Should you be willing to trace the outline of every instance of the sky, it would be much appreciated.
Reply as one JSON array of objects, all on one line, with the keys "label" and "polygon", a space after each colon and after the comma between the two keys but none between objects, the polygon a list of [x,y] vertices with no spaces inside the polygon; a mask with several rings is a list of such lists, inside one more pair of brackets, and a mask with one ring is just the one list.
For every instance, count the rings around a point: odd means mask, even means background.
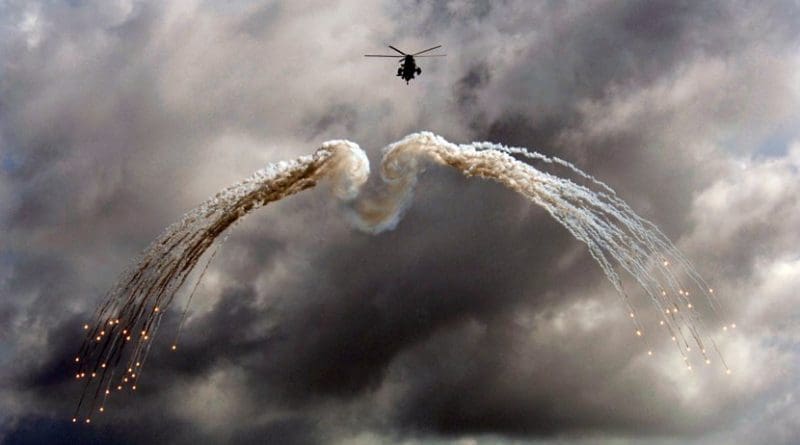
[{"label": "sky", "polygon": [[[0,443],[458,444],[794,444],[800,433],[800,61],[800,4],[796,1],[375,1],[246,1],[0,0]],[[541,209],[495,183],[432,165],[420,179],[413,203],[396,229],[375,235],[356,230],[324,186],[260,209],[236,225],[198,286],[177,352],[169,352],[169,332],[178,326],[179,308],[167,314],[137,394],[115,397],[91,425],[72,425],[71,416],[81,390],[70,367],[85,324],[124,270],[170,224],[211,195],[270,163],[312,153],[326,140],[346,138],[360,144],[376,167],[383,146],[424,129],[456,142],[489,141],[527,148],[566,159],[610,185],[638,214],[656,223],[713,286],[724,310],[706,320],[733,372],[728,376],[715,364],[688,372],[667,335],[653,335],[644,342],[632,335],[625,308],[585,247]],[[408,85],[396,78],[392,59],[365,59],[362,54],[384,52],[388,43],[413,52],[441,43],[445,58],[419,59],[424,73]],[[634,305],[647,309],[646,297],[632,287]],[[723,333],[719,327],[731,321],[738,327]],[[374,174],[367,189],[380,188]]]}]

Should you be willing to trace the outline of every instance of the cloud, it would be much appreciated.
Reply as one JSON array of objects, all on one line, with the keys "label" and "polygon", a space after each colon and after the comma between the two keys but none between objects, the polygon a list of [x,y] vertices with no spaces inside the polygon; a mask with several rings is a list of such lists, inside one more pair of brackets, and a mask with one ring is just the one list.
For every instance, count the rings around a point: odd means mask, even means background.
[{"label": "cloud", "polygon": [[[797,256],[797,152],[791,127],[798,119],[798,8],[794,2],[521,2],[227,2],[4,2],[0,8],[0,255],[0,440],[9,444],[65,441],[172,442],[381,443],[536,442],[791,443],[799,428],[791,407],[797,396],[795,284]],[[80,327],[118,275],[162,229],[210,195],[268,163],[312,152],[323,140],[346,137],[362,144],[374,162],[382,145],[424,128],[456,141],[487,140],[536,149],[568,159],[613,186],[637,212],[660,225],[714,285],[739,327],[719,341],[735,372],[727,379],[712,370],[685,373],[668,337],[653,335],[650,346],[633,339],[621,305],[584,248],[542,211],[497,185],[433,167],[422,177],[415,200],[397,229],[375,237],[354,231],[324,190],[310,192],[261,210],[237,226],[199,287],[178,354],[155,348],[139,395],[118,397],[92,429],[75,429],[69,420],[77,392],[66,364],[79,346]],[[447,59],[424,62],[424,74],[408,86],[393,79],[393,65],[360,57],[388,43],[411,49],[445,44]],[[779,149],[765,156],[761,147],[780,133]],[[161,326],[167,338],[177,324],[177,315]]]}]

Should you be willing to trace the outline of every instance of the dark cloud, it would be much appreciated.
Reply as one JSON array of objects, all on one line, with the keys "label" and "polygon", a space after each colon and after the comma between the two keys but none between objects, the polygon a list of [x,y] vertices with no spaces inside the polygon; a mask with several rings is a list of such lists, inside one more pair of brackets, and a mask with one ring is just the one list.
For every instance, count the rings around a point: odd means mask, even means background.
[{"label": "dark cloud", "polygon": [[348,134],[353,132],[358,120],[358,111],[355,104],[344,103],[342,104],[336,104],[332,105],[321,114],[310,119],[310,126],[312,130],[309,136],[309,141],[313,140],[317,140],[327,134]]},{"label": "dark cloud", "polygon": [[306,418],[299,417],[297,418],[282,419],[270,423],[266,425],[235,433],[231,439],[231,443],[278,443],[290,445],[305,445],[323,443],[319,438],[316,431],[316,426]]},{"label": "dark cloud", "polygon": [[[477,63],[466,71],[466,72],[455,84],[453,88],[453,94],[455,101],[455,110],[469,119],[469,128],[474,131],[480,131],[484,121],[485,117],[478,106],[478,92],[488,84],[491,77],[491,73],[486,63]],[[491,137],[491,133],[486,136]]]},{"label": "dark cloud", "polygon": [[[759,443],[759,436],[788,445],[797,429],[784,398],[797,396],[795,348],[757,345],[796,344],[794,328],[774,332],[788,317],[751,300],[730,310],[742,322],[742,333],[721,342],[738,372],[728,381],[697,372],[697,381],[672,371],[674,349],[658,335],[646,346],[636,342],[609,285],[584,248],[544,212],[496,184],[432,167],[421,180],[414,203],[397,229],[375,236],[355,232],[323,189],[268,206],[237,226],[202,282],[176,353],[167,350],[180,314],[166,318],[136,395],[115,396],[91,429],[69,422],[78,393],[68,365],[80,343],[81,327],[123,268],[160,230],[203,199],[266,163],[309,153],[324,139],[346,137],[362,144],[375,161],[379,147],[412,131],[429,128],[457,142],[489,140],[566,158],[614,187],[638,213],[658,223],[721,289],[734,297],[757,294],[772,307],[791,307],[797,224],[797,148],[769,160],[750,156],[766,138],[797,121],[798,7],[794,2],[482,2],[478,1],[304,4],[285,2],[143,3],[89,2],[9,2],[0,8],[0,223],[5,234],[0,245],[0,384],[0,439],[5,443],[367,443],[493,437],[564,442],[609,439]],[[425,64],[425,74],[408,86],[393,81],[393,67],[360,57],[385,42],[411,48],[444,43],[448,59]],[[756,426],[744,420],[756,411],[766,420]],[[643,360],[647,347],[658,351],[656,362]]]},{"label": "dark cloud", "polygon": [[77,427],[67,418],[60,419],[27,417],[20,419],[18,425],[5,433],[3,444],[38,444],[42,443],[65,444],[83,443],[88,444],[118,443],[123,444],[131,444],[135,442],[129,440],[125,430],[121,428],[115,430],[115,426],[102,426],[98,428],[86,426]]}]

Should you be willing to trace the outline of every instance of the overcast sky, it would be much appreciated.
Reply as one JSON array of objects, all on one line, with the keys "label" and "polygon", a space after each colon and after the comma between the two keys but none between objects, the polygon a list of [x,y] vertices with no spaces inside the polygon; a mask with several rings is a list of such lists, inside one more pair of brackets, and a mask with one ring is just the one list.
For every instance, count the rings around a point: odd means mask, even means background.
[{"label": "overcast sky", "polygon": [[[0,0],[0,443],[513,444],[795,444],[800,434],[800,86],[800,4],[796,1],[359,1],[246,1]],[[324,186],[258,210],[236,226],[197,290],[178,352],[167,351],[180,311],[168,313],[136,395],[115,397],[90,427],[69,421],[81,389],[71,378],[70,362],[81,343],[81,328],[126,267],[164,228],[209,196],[271,162],[311,153],[327,139],[346,138],[361,144],[376,167],[382,147],[420,129],[433,131],[455,142],[488,141],[526,147],[569,160],[609,184],[636,212],[660,226],[715,288],[725,311],[707,321],[734,373],[727,377],[717,364],[688,372],[666,334],[649,336],[646,343],[632,335],[625,308],[586,249],[544,211],[497,184],[435,166],[421,178],[414,203],[396,229],[376,236],[356,231]],[[423,74],[408,85],[396,78],[392,59],[365,59],[362,54],[388,51],[386,43],[413,52],[441,43],[447,58],[421,59]],[[646,297],[632,287],[633,304],[648,312]],[[720,325],[737,322],[737,330],[722,334]]]}]

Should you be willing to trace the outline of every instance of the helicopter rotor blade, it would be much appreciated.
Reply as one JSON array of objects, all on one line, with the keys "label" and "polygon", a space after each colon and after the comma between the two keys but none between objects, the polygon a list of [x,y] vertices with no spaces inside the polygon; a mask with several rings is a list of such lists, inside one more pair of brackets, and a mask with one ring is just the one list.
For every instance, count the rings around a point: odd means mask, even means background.
[{"label": "helicopter rotor blade", "polygon": [[438,45],[433,47],[416,53],[412,54],[412,56],[416,56],[424,53],[441,47],[443,45]]},{"label": "helicopter rotor blade", "polygon": [[388,45],[388,47],[401,54],[404,56],[409,55],[391,45]]},{"label": "helicopter rotor blade", "polygon": [[414,58],[423,57],[444,57],[447,55],[445,54],[441,54],[437,55],[427,55],[413,56]]},{"label": "helicopter rotor blade", "polygon": [[377,55],[367,54],[369,55],[364,55],[364,57],[380,57],[391,58],[402,59],[402,57],[394,55]]}]

